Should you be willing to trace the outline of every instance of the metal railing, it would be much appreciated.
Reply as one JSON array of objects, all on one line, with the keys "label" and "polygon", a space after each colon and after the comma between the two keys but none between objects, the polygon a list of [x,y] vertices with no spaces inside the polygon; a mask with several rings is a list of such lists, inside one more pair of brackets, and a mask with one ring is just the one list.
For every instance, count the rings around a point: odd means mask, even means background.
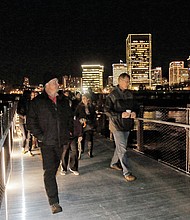
[{"label": "metal railing", "polygon": [[8,178],[10,174],[11,166],[11,154],[13,143],[13,137],[15,130],[15,119],[16,113],[15,115],[16,110],[16,106],[17,104],[11,101],[8,101],[4,103],[0,103],[0,109],[1,107],[0,114],[0,208],[1,206],[2,200],[4,193],[5,188]]},{"label": "metal railing", "polygon": [[[161,161],[173,167],[189,174],[190,172],[190,127],[189,123],[190,119],[190,109],[188,108],[149,107],[141,107],[141,117],[137,118],[135,122],[135,129],[131,132],[132,136],[130,144],[133,142],[133,147],[138,151],[157,160]],[[16,124],[16,110],[17,102],[8,102],[4,105],[1,105],[0,120],[0,190],[0,207],[3,196],[7,180],[11,170],[11,154]],[[109,134],[108,119],[104,113],[100,112],[97,118],[97,132],[109,138]]]},{"label": "metal railing", "polygon": [[140,117],[148,119],[151,119],[164,121],[180,123],[185,124],[190,124],[190,108],[174,107],[165,107],[147,106],[141,106],[140,109]]},{"label": "metal railing", "polygon": [[[190,121],[190,108],[172,107],[141,106],[140,111],[141,116],[135,120],[135,126],[133,131],[131,131],[128,142],[129,146],[142,153],[177,169],[186,173],[190,173]],[[103,112],[98,117],[99,126],[98,127],[98,132],[104,136],[110,139],[110,134],[109,130],[108,119]]]},{"label": "metal railing", "polygon": [[190,173],[190,124],[189,126],[190,118],[190,108],[164,107],[155,107],[147,106],[142,108],[141,109],[141,118],[137,118],[136,121],[135,131],[136,133],[136,150],[143,153],[148,156],[167,164],[171,166],[188,174]]}]

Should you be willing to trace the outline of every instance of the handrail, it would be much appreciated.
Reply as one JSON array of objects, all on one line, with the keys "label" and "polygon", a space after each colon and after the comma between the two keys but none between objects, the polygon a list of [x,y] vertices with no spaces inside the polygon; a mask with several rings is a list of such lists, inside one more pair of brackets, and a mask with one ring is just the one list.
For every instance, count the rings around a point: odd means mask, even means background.
[{"label": "handrail", "polygon": [[[160,120],[151,119],[145,118],[136,118],[136,122],[137,126],[136,127],[137,141],[136,150],[138,151],[154,157],[160,161],[169,165],[190,175],[190,124],[185,124]],[[147,129],[143,126],[144,121],[148,127],[150,122],[152,124],[152,130]],[[155,129],[157,128],[156,124],[165,125],[168,126],[159,126],[159,129]],[[171,129],[176,127],[181,129]],[[153,135],[149,135],[150,130]]]},{"label": "handrail", "polygon": [[5,187],[7,183],[8,178],[10,174],[12,165],[11,159],[11,155],[13,143],[13,134],[15,126],[14,119],[15,116],[17,103],[15,102],[9,101],[4,104],[3,106],[4,103],[0,103],[3,104],[0,106],[4,109],[0,112],[0,171],[1,175],[0,180],[0,206],[1,208],[1,204],[4,193]]},{"label": "handrail", "polygon": [[141,121],[150,122],[162,124],[176,126],[180,127],[189,128],[190,130],[190,125],[173,122],[170,122],[158,120],[151,119],[141,118],[136,118],[137,122],[139,119]]}]

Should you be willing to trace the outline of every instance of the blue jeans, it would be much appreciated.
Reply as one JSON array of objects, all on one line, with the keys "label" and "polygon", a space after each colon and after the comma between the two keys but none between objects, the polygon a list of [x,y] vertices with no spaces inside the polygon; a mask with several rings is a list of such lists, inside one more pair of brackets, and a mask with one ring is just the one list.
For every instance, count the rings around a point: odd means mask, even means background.
[{"label": "blue jeans", "polygon": [[115,146],[115,149],[114,154],[111,161],[111,165],[116,164],[118,161],[119,160],[121,164],[123,171],[123,175],[125,176],[130,174],[127,155],[127,148],[129,133],[130,133],[129,131],[125,132],[121,131],[114,131],[113,134],[116,148]]}]

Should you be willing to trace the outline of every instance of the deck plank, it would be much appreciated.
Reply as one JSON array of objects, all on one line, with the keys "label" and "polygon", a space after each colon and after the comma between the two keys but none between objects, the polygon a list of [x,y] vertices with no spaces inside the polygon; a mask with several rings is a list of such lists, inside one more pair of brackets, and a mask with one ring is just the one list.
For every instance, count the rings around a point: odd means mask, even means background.
[{"label": "deck plank", "polygon": [[113,142],[100,136],[96,136],[94,150],[94,157],[89,159],[86,153],[82,155],[79,165],[80,176],[75,176],[69,172],[66,176],[61,176],[58,172],[57,177],[59,188],[60,203],[64,211],[52,216],[44,189],[42,165],[41,157],[37,155],[39,152],[35,150],[36,155],[33,157],[21,154],[21,142],[15,142],[12,161],[12,172],[2,205],[0,215],[0,220],[50,220],[54,219],[59,220],[128,220],[156,219],[160,220],[181,219],[190,219],[190,178],[189,176],[134,151],[129,148],[129,160],[134,173],[137,177],[137,181],[129,183],[125,181],[122,175],[121,171],[116,171],[109,168],[109,164],[113,153],[114,147]]}]

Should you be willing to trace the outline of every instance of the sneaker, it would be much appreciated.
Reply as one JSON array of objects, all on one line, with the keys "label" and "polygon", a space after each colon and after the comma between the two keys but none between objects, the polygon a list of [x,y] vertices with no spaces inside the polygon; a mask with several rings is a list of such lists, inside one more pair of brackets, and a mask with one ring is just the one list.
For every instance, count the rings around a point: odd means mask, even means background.
[{"label": "sneaker", "polygon": [[29,156],[33,157],[35,155],[31,152],[29,152]]},{"label": "sneaker", "polygon": [[129,182],[135,181],[136,179],[136,177],[131,174],[130,175],[126,175],[124,176],[125,180],[127,180]]},{"label": "sneaker", "polygon": [[123,169],[116,164],[112,164],[111,166],[110,164],[110,168],[121,171]]},{"label": "sneaker", "polygon": [[60,172],[61,175],[66,175],[66,171],[62,170]]},{"label": "sneaker", "polygon": [[57,213],[62,212],[62,208],[58,203],[54,203],[56,204],[51,205],[52,214],[56,214]]},{"label": "sneaker", "polygon": [[23,154],[27,154],[29,152],[27,150],[23,149],[22,152]]},{"label": "sneaker", "polygon": [[75,175],[79,175],[79,172],[77,171],[75,171],[69,168],[70,172],[71,172]]}]

